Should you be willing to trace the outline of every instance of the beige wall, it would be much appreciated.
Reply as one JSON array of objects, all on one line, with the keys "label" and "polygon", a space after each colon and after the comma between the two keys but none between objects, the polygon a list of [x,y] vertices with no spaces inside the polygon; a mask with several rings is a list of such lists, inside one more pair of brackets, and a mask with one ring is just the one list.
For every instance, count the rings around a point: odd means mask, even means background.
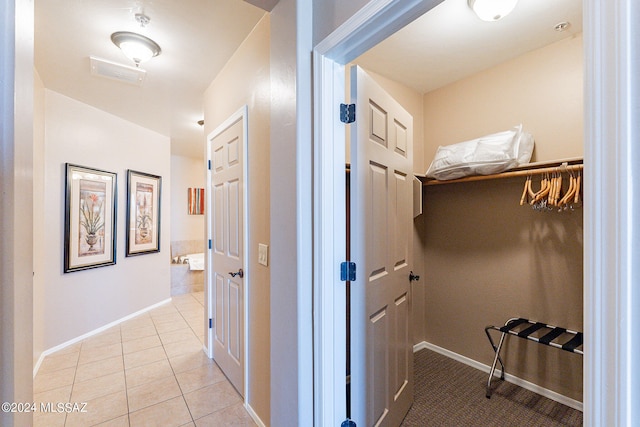
[{"label": "beige wall", "polygon": [[430,164],[439,145],[446,145],[467,140],[510,128],[522,122],[525,130],[535,137],[534,161],[547,161],[583,156],[583,67],[582,34],[531,52],[437,90],[424,95],[425,129],[425,167]]},{"label": "beige wall", "polygon": [[269,268],[257,263],[258,243],[270,244],[270,202],[270,176],[269,172],[270,146],[270,19],[266,14],[211,84],[205,93],[204,107],[205,115],[205,135],[207,135],[244,105],[248,105],[248,187],[251,210],[248,224],[250,236],[249,247],[245,249],[251,274],[246,296],[249,303],[248,324],[249,342],[246,361],[248,365],[249,386],[245,393],[245,400],[264,423],[268,424],[270,419],[270,283]]},{"label": "beige wall", "polygon": [[342,24],[350,17],[367,4],[367,0],[340,1],[335,0],[313,1],[313,16],[314,21],[313,30],[313,42],[314,46],[321,41]]},{"label": "beige wall", "polygon": [[[178,241],[200,240],[204,242],[204,215],[189,215],[187,210],[188,202],[188,188],[204,188],[206,173],[204,157],[194,158],[172,155],[171,158],[171,181],[172,194],[171,201],[171,242]],[[202,138],[204,142],[204,134]]]},{"label": "beige wall", "polygon": [[270,69],[272,90],[271,101],[271,154],[270,161],[271,249],[271,309],[271,425],[281,427],[311,425],[313,412],[313,369],[312,240],[312,140],[313,136],[312,111],[311,29],[316,27],[311,15],[313,0],[280,0],[271,13]]},{"label": "beige wall", "polygon": [[[34,337],[43,336],[43,348],[50,349],[169,298],[170,278],[169,250],[170,214],[162,215],[160,239],[161,252],[125,258],[126,180],[126,170],[131,169],[158,175],[163,178],[161,208],[162,213],[170,212],[171,186],[169,138],[52,91],[45,88],[45,176],[44,198],[35,204],[35,211],[46,210],[44,235],[37,236],[37,244],[46,250],[42,273],[47,281],[36,301],[41,301],[41,322],[34,325]],[[117,173],[117,238],[116,265],[63,274],[64,206],[65,166],[67,162]]]}]

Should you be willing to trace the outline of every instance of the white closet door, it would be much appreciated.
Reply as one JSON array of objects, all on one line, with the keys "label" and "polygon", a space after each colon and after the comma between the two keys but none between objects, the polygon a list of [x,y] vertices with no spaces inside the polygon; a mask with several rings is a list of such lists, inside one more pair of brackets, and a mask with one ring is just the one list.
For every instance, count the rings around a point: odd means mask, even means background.
[{"label": "white closet door", "polygon": [[359,68],[353,66],[351,75],[352,101],[356,103],[356,123],[351,125],[351,237],[352,259],[357,265],[357,278],[351,285],[352,327],[351,386],[352,392],[352,418],[358,425],[375,426],[398,426],[413,402],[413,346],[409,306],[411,299],[409,278],[412,241],[412,160],[413,118],[406,110]]}]

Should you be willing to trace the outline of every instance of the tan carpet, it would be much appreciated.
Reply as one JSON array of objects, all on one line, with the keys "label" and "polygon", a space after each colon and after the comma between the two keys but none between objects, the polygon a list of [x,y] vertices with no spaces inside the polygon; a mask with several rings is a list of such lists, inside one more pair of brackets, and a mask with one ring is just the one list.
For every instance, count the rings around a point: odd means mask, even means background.
[{"label": "tan carpet", "polygon": [[491,399],[485,398],[485,387],[488,374],[429,350],[423,349],[415,354],[415,402],[401,425],[408,427],[463,427],[501,426],[516,427],[543,426],[582,426],[582,412],[568,407],[532,392],[498,379],[492,383],[493,393]]}]

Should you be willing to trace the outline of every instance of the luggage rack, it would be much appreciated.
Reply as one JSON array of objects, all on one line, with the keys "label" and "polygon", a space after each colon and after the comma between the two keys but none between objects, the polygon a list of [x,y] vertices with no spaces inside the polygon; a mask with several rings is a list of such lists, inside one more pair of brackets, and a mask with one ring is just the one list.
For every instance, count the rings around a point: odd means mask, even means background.
[{"label": "luggage rack", "polygon": [[[523,318],[511,318],[505,322],[505,325],[501,327],[491,325],[485,328],[485,332],[495,353],[495,357],[492,365],[490,371],[486,389],[486,397],[491,398],[491,390],[490,386],[496,367],[499,360],[501,367],[501,379],[505,380],[505,370],[504,365],[500,357],[500,351],[504,342],[504,338],[508,334],[523,338],[542,344],[562,349],[563,350],[583,355],[583,333],[538,322]],[[495,330],[501,332],[500,340],[497,346],[495,344],[490,334],[490,330]]]}]

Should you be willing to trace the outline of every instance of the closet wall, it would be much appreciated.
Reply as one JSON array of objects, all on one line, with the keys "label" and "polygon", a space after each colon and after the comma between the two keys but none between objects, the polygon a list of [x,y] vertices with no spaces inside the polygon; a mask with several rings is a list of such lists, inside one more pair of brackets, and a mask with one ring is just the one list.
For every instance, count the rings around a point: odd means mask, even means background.
[{"label": "closet wall", "polygon": [[520,123],[527,132],[533,134],[536,144],[533,161],[545,161],[583,155],[583,63],[582,36],[578,35],[536,50],[452,84],[424,95],[424,150],[426,166],[428,167],[439,145],[447,145],[479,137],[491,133],[508,129]]},{"label": "closet wall", "polygon": [[[491,364],[493,352],[484,333],[483,326],[503,324],[509,317],[525,317],[582,331],[583,233],[582,208],[572,212],[536,212],[527,206],[518,206],[524,179],[499,180],[429,186],[424,189],[424,214],[416,220],[417,254],[425,260],[421,271],[423,291],[415,294],[415,312],[423,316],[422,331],[416,330],[417,343],[423,335],[424,341],[485,364]],[[550,45],[425,95],[424,100],[424,141],[425,165],[429,165],[438,146],[462,141],[509,128],[519,123],[536,138],[534,161],[544,161],[583,156],[582,40],[580,36]],[[577,400],[582,401],[582,356],[514,338],[507,342],[504,358],[508,373]]]}]

